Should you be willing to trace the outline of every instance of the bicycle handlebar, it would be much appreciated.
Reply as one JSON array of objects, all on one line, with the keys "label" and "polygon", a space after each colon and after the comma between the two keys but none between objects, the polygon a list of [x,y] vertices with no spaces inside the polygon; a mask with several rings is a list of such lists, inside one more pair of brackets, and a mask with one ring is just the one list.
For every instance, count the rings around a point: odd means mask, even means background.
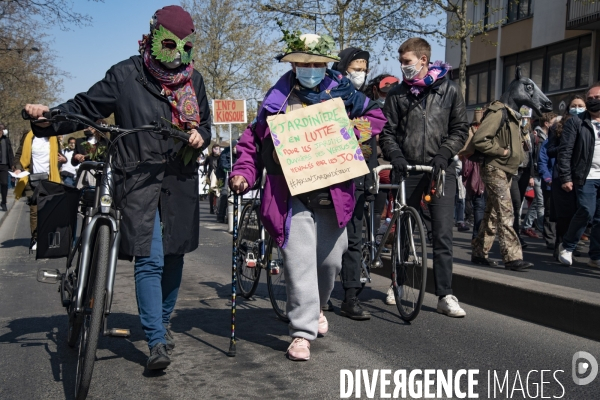
[{"label": "bicycle handlebar", "polygon": [[145,125],[135,128],[129,129],[125,129],[112,125],[104,125],[95,123],[87,117],[83,115],[72,113],[66,113],[59,109],[53,109],[42,114],[45,119],[33,119],[24,108],[21,113],[23,120],[28,120],[34,123],[57,122],[68,121],[83,124],[105,133],[114,133],[118,134],[127,133],[147,131],[161,135],[165,137],[172,137],[188,143],[190,135],[185,132],[174,129],[156,122],[149,125]]},{"label": "bicycle handlebar", "polygon": [[[374,194],[378,194],[380,186],[379,179],[380,181],[379,173],[384,170],[392,170],[394,166],[390,165],[381,165],[373,169],[373,174],[374,182],[373,186],[369,188],[369,191]],[[417,165],[407,166],[407,172],[425,172],[432,173],[433,171],[433,166]],[[443,183],[445,183],[445,171],[441,171],[441,175]],[[394,188],[398,187],[398,185],[384,185],[390,188]],[[442,193],[443,196],[443,190]]]}]

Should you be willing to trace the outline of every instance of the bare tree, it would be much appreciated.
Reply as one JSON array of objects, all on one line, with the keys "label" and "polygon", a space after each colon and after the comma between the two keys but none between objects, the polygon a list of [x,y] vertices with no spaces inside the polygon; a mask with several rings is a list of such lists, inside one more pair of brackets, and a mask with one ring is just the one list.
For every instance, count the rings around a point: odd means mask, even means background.
[{"label": "bare tree", "polygon": [[486,23],[490,17],[502,12],[502,7],[492,7],[488,5],[481,17],[474,20],[470,18],[468,12],[469,6],[474,7],[482,4],[482,0],[419,0],[419,7],[428,9],[430,13],[439,15],[440,17],[445,13],[447,18],[447,25],[442,25],[443,18],[442,17],[436,27],[432,26],[422,26],[422,35],[431,35],[458,43],[461,49],[460,62],[458,69],[459,73],[459,84],[463,97],[465,97],[466,89],[467,43],[468,40],[473,40],[473,36],[480,34],[485,35],[487,30],[494,27],[503,22],[503,18],[495,18],[496,22]]},{"label": "bare tree", "polygon": [[422,34],[433,33],[425,30],[423,25],[415,25],[415,19],[424,18],[427,14],[427,10],[415,7],[415,0],[398,0],[394,1],[386,0],[263,0],[258,2],[255,8],[258,12],[272,16],[271,21],[277,19],[294,29],[313,30],[326,33],[333,37],[342,49],[353,46],[372,50],[377,42],[381,40],[385,50],[389,50],[410,35],[417,32]]},{"label": "bare tree", "polygon": [[[276,54],[276,46],[263,25],[251,22],[246,13],[250,6],[250,0],[183,0],[182,5],[193,17],[196,29],[196,36],[194,48],[196,53],[194,64],[204,77],[207,95],[211,99],[246,99],[250,118],[254,118],[257,103],[272,84],[270,71]],[[236,132],[244,127],[233,127]],[[219,139],[219,129],[215,129]]]}]

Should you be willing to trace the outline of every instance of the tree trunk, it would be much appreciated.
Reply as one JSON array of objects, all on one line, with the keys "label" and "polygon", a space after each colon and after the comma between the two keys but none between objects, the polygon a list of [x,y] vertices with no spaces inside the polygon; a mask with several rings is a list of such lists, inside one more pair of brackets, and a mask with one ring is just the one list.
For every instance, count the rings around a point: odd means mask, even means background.
[{"label": "tree trunk", "polygon": [[459,86],[464,100],[465,99],[466,91],[466,77],[467,55],[467,38],[462,37],[460,41],[461,48],[461,52],[459,70]]},{"label": "tree trunk", "polygon": [[461,9],[460,13],[456,12],[456,17],[459,19],[460,33],[461,40],[460,38],[461,53],[459,71],[459,85],[464,100],[466,93],[466,77],[467,55],[467,41],[468,39],[466,34],[467,32],[466,28],[467,22],[467,10],[468,2],[467,0],[463,0]]}]

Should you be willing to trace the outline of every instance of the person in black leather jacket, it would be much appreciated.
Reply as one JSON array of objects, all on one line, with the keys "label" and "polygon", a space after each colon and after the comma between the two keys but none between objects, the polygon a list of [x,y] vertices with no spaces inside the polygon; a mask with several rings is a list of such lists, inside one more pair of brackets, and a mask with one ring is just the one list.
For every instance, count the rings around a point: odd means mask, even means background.
[{"label": "person in black leather jacket", "polygon": [[[448,65],[439,61],[429,66],[431,48],[426,40],[419,38],[410,38],[399,47],[399,54],[404,80],[389,92],[383,110],[388,120],[380,136],[380,144],[385,158],[391,161],[396,175],[405,174],[407,165],[430,165],[434,167],[434,175],[440,170],[446,170],[445,195],[439,198],[434,197],[429,205],[432,219],[433,243],[433,260],[435,291],[439,298],[437,311],[452,317],[462,317],[466,314],[452,294],[453,215],[456,186],[455,162],[451,159],[463,148],[467,138],[469,125],[464,100],[458,85],[446,76],[449,69]],[[418,209],[423,194],[428,188],[431,178],[427,173],[409,177],[405,184],[408,204]]]}]

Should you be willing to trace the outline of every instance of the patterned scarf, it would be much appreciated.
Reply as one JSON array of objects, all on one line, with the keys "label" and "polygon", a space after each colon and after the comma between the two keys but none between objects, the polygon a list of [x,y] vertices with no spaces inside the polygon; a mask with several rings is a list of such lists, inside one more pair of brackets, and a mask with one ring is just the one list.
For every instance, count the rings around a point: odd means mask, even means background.
[{"label": "patterned scarf", "polygon": [[149,35],[144,35],[142,41],[138,41],[145,65],[153,76],[158,80],[162,87],[165,95],[168,99],[172,109],[172,123],[182,129],[186,130],[190,130],[199,126],[200,120],[200,116],[199,107],[195,91],[192,85],[191,77],[194,70],[192,61],[187,65],[183,65],[173,70],[167,69],[151,55],[151,39]]},{"label": "patterned scarf", "polygon": [[436,61],[429,67],[427,75],[421,79],[416,79],[410,80],[404,79],[404,82],[411,87],[410,91],[416,96],[419,96],[423,92],[425,88],[432,85],[436,80],[444,77],[451,68],[452,67],[448,64],[438,60]]}]

